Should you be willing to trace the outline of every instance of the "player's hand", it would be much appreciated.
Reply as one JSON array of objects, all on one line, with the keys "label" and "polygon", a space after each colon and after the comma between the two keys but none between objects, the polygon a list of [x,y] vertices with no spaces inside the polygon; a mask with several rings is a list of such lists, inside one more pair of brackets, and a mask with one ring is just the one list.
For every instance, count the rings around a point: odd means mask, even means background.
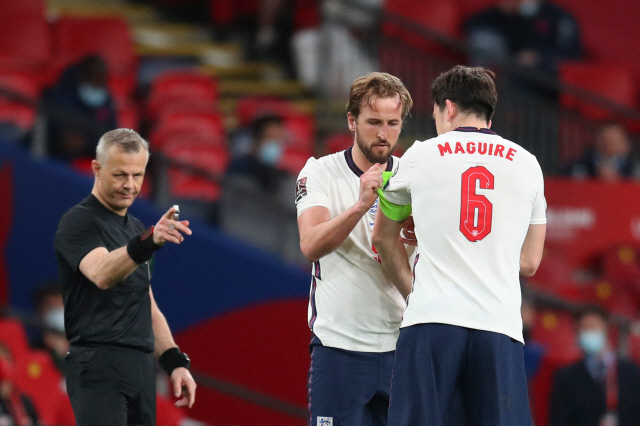
[{"label": "player's hand", "polygon": [[380,165],[376,163],[360,177],[360,193],[358,202],[368,209],[372,206],[377,198],[377,194],[376,192],[378,188],[382,187],[382,169]]},{"label": "player's hand", "polygon": [[180,367],[174,369],[171,375],[171,379],[174,396],[177,398],[183,397],[175,403],[175,406],[180,407],[188,406],[188,409],[192,407],[195,401],[196,388],[197,386],[191,374],[187,368]]},{"label": "player's hand", "polygon": [[153,239],[155,244],[159,246],[163,246],[167,242],[178,244],[185,240],[183,234],[191,235],[192,231],[188,227],[190,221],[174,221],[173,217],[175,210],[172,206],[160,219],[155,226],[154,229]]},{"label": "player's hand", "polygon": [[417,240],[415,234],[415,226],[413,216],[409,216],[406,220],[401,223],[403,227],[399,238],[401,242],[408,245],[417,246]]}]

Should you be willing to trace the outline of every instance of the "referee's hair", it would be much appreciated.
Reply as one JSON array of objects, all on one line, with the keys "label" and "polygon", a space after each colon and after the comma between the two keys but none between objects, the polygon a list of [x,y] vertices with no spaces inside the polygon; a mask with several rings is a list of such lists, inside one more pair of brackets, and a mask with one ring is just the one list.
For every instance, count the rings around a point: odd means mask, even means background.
[{"label": "referee's hair", "polygon": [[371,107],[371,102],[377,98],[387,98],[398,97],[402,107],[402,114],[401,116],[403,120],[408,116],[413,103],[412,99],[408,91],[400,79],[390,74],[381,72],[373,72],[355,80],[352,84],[347,105],[347,112],[357,118],[360,112],[360,107],[365,103]]},{"label": "referee's hair", "polygon": [[495,111],[498,99],[497,91],[494,80],[495,73],[482,67],[470,67],[458,65],[443,73],[434,80],[431,87],[431,97],[436,105],[442,110],[445,106],[446,100],[449,100],[457,105],[461,112],[470,112],[475,114],[480,118],[490,121]]},{"label": "referee's hair", "polygon": [[139,153],[141,148],[145,149],[148,153],[149,149],[148,142],[132,129],[120,128],[105,133],[100,139],[97,145],[96,152],[96,160],[104,165],[108,157],[107,153],[112,146],[117,145],[124,153]]}]

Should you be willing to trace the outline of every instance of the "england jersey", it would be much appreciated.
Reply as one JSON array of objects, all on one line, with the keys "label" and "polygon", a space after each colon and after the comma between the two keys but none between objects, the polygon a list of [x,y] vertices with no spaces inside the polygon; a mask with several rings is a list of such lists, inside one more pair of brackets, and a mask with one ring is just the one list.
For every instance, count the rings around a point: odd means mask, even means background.
[{"label": "england jersey", "polygon": [[414,266],[414,282],[401,327],[424,323],[441,323],[500,333],[522,342],[521,295],[519,280],[519,262],[521,249],[530,224],[546,224],[543,175],[536,158],[520,146],[497,135],[488,129],[459,128],[432,139],[415,143],[400,160],[397,173],[391,178],[384,192],[389,201],[396,204],[412,204],[418,248],[418,253]]},{"label": "england jersey", "polygon": [[[405,303],[397,289],[385,276],[384,271],[372,242],[371,235],[378,205],[377,201],[361,219],[340,247],[313,264],[308,315],[309,327],[325,346],[360,352],[383,352],[395,350],[396,343]],[[361,170],[354,164],[350,149],[318,159],[310,158],[299,175],[296,194],[297,216],[309,208],[319,206],[327,208],[332,219],[355,205],[359,197]],[[394,170],[398,159],[393,157],[389,160],[387,170]]]}]

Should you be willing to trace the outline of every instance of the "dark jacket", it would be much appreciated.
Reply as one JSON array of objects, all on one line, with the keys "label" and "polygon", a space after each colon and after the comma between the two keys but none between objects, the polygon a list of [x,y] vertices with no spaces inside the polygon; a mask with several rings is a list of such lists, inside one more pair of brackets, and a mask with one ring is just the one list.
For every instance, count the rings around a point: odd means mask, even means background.
[{"label": "dark jacket", "polygon": [[[595,380],[588,370],[583,360],[556,371],[551,397],[550,418],[550,426],[600,426],[600,420],[607,413],[606,400],[606,392],[604,383]],[[640,425],[640,368],[633,362],[626,360],[618,360],[618,387],[619,397],[618,408],[619,426],[635,426]]]}]

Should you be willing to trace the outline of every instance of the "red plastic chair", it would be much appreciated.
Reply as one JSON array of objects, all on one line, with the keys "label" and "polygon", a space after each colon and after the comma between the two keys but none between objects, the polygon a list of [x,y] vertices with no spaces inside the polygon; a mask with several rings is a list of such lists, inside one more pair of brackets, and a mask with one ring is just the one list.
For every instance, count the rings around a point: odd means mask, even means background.
[{"label": "red plastic chair", "polygon": [[69,400],[64,389],[63,378],[53,363],[50,354],[44,351],[30,351],[15,361],[15,381],[19,388],[31,397],[38,413],[42,424],[57,425],[75,424]]},{"label": "red plastic chair", "polygon": [[23,15],[18,18],[10,14],[0,13],[0,64],[2,68],[14,66],[33,70],[39,72],[51,61],[51,43],[49,29],[44,15]]},{"label": "red plastic chair", "polygon": [[15,16],[18,15],[25,16],[39,16],[41,17],[46,16],[46,6],[44,0],[22,0],[18,1],[12,0],[0,0],[0,8],[3,14]]},{"label": "red plastic chair", "polygon": [[297,112],[294,106],[288,101],[283,99],[270,97],[248,97],[238,100],[236,107],[236,114],[239,126],[244,127],[249,126],[254,119],[260,116],[267,115],[273,115],[284,116],[297,113]]},{"label": "red plastic chair", "polygon": [[297,150],[287,147],[284,152],[277,166],[281,170],[285,171],[293,175],[298,175],[308,160],[312,155],[311,153]]},{"label": "red plastic chair", "polygon": [[[626,68],[605,64],[577,63],[565,63],[560,66],[559,71],[562,81],[566,82],[610,100],[623,106],[634,107],[638,92],[632,72]],[[607,110],[590,103],[583,101],[567,92],[561,94],[560,101],[565,106],[577,109],[588,118],[596,120],[604,120],[611,117],[611,113]]]},{"label": "red plastic chair", "polygon": [[219,124],[209,120],[195,118],[185,118],[185,120],[178,123],[160,125],[151,135],[150,139],[151,143],[151,149],[155,151],[161,151],[170,141],[179,139],[180,141],[199,140],[207,145],[227,147],[227,140],[224,131]]},{"label": "red plastic chair", "polygon": [[[222,177],[228,168],[230,161],[230,156],[227,150],[219,146],[214,146],[197,142],[189,143],[182,141],[167,141],[162,151],[168,158],[200,169],[214,176]],[[172,198],[208,201],[217,201],[222,194],[222,189],[219,183],[205,176],[201,176],[196,172],[191,172],[180,167],[171,167],[168,173],[170,194]]]},{"label": "red plastic chair", "polygon": [[110,74],[123,78],[127,83],[130,91],[135,86],[137,67],[137,58],[131,33],[126,21],[120,18],[110,17],[80,17],[62,16],[53,27],[54,51],[56,55],[57,66],[61,69],[79,60],[86,55],[98,54],[106,61]]},{"label": "red plastic chair", "polygon": [[544,345],[547,349],[548,356],[555,359],[568,362],[580,358],[580,351],[576,343],[576,334],[574,325],[571,317],[568,313],[559,311],[544,310],[537,313],[535,326],[532,331],[532,339]]},{"label": "red plastic chair", "polygon": [[327,154],[336,153],[347,149],[354,145],[354,137],[351,133],[345,132],[334,134],[328,137],[325,142],[325,150]]},{"label": "red plastic chair", "polygon": [[213,113],[219,113],[212,101],[208,99],[200,99],[182,98],[159,105],[156,118],[158,122],[163,122],[167,116],[177,113],[184,113],[197,114],[206,113],[204,114]]},{"label": "red plastic chair", "polygon": [[30,350],[26,332],[23,325],[20,321],[15,319],[6,318],[1,320],[0,321],[0,341],[6,345],[13,355],[14,359],[18,359],[22,357]]},{"label": "red plastic chair", "polygon": [[169,114],[165,114],[160,126],[165,128],[176,127],[189,127],[196,131],[201,131],[201,133],[213,136],[219,139],[226,139],[226,132],[223,115],[216,112],[210,111],[208,112],[177,112]]},{"label": "red plastic chair", "polygon": [[207,101],[213,106],[217,102],[219,95],[217,81],[210,76],[190,71],[168,71],[158,76],[152,84],[149,96],[149,115],[152,120],[157,119],[159,112],[163,105],[170,103],[192,99],[202,101]]},{"label": "red plastic chair", "polygon": [[131,101],[126,100],[120,103],[116,103],[116,112],[118,127],[123,128],[127,128],[132,129],[138,131],[140,123],[140,115],[136,104]]},{"label": "red plastic chair", "polygon": [[31,107],[21,103],[15,102],[0,102],[0,122],[9,123],[16,126],[25,131],[32,129],[36,118],[36,111]]},{"label": "red plastic chair", "polygon": [[[0,88],[3,88],[22,96],[36,101],[40,98],[41,91],[40,83],[41,85],[40,77],[33,72],[23,71],[0,71]],[[0,103],[5,97],[0,96]]]}]

